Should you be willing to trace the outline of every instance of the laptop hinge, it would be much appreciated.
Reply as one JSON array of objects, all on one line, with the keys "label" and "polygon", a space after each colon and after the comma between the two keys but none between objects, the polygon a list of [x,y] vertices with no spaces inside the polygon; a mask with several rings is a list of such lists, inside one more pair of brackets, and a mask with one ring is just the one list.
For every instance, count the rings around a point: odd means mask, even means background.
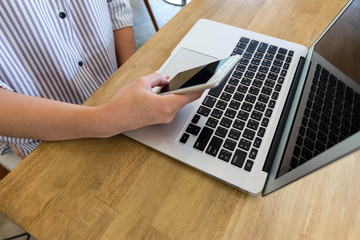
[{"label": "laptop hinge", "polygon": [[301,75],[303,67],[304,67],[305,59],[304,57],[300,57],[296,71],[290,89],[289,93],[284,106],[283,110],[281,114],[279,123],[276,129],[274,137],[272,142],[266,159],[263,167],[263,171],[269,173],[271,169],[277,150],[277,146],[278,146],[282,136],[283,132],[283,130],[287,121],[287,117],[291,108],[293,100],[297,90],[298,85]]}]

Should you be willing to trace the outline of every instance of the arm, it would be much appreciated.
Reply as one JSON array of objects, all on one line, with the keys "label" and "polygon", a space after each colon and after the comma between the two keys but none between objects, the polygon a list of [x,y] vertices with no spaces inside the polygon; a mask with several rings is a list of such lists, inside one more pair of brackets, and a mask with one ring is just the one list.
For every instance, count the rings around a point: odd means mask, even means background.
[{"label": "arm", "polygon": [[136,49],[135,40],[134,36],[133,29],[132,27],[126,27],[114,31],[114,37],[116,54],[117,58],[118,66],[119,67],[132,55],[135,53]]},{"label": "arm", "polygon": [[119,90],[115,96],[105,104],[97,107],[90,107],[71,104],[40,98],[28,96],[0,89],[0,102],[4,103],[0,109],[0,135],[13,137],[30,138],[49,141],[85,138],[92,137],[99,138],[112,136],[128,130],[139,128],[148,125],[160,123],[168,123],[173,119],[177,111],[185,105],[201,96],[202,94],[198,93],[183,95],[167,95],[161,96],[152,92],[150,88],[165,84],[167,81],[158,74],[155,73],[139,79]]},{"label": "arm", "polygon": [[114,33],[113,32],[114,37],[116,54],[117,58],[118,68],[136,51],[135,39],[133,30],[132,25],[133,27],[133,14],[129,0],[111,0],[113,1],[108,1],[108,5]]}]

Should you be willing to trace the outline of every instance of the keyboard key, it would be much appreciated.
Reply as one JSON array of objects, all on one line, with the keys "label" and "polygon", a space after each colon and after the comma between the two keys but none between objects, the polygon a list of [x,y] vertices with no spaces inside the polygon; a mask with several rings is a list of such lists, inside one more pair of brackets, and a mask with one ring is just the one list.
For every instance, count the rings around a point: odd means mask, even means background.
[{"label": "keyboard key", "polygon": [[257,135],[261,137],[263,137],[265,133],[266,129],[262,127],[260,127]]},{"label": "keyboard key", "polygon": [[255,73],[250,71],[246,71],[244,76],[251,79],[254,78],[255,74]]},{"label": "keyboard key", "polygon": [[245,101],[249,102],[250,103],[255,103],[256,99],[256,96],[250,94],[246,96]]},{"label": "keyboard key", "polygon": [[253,144],[254,147],[259,148],[261,144],[262,140],[261,138],[257,137],[256,137]]},{"label": "keyboard key", "polygon": [[256,158],[258,151],[257,149],[252,148],[249,155],[249,158],[254,159]]},{"label": "keyboard key", "polygon": [[241,150],[237,149],[235,152],[232,160],[231,163],[232,164],[240,168],[242,168],[243,165],[245,161],[247,154],[247,153]]},{"label": "keyboard key", "polygon": [[218,123],[220,121],[214,118],[211,117],[207,120],[206,125],[213,128],[217,128],[216,127]]},{"label": "keyboard key", "polygon": [[282,85],[278,84],[276,84],[275,89],[275,91],[280,92]]},{"label": "keyboard key", "polygon": [[249,64],[249,60],[245,58],[242,58],[239,63],[246,66]]},{"label": "keyboard key", "polygon": [[257,78],[255,79],[264,80],[266,78],[266,74],[261,73],[257,73],[255,77]]},{"label": "keyboard key", "polygon": [[258,49],[259,52],[265,53],[267,48],[268,48],[268,44],[266,43],[261,42]]},{"label": "keyboard key", "polygon": [[181,138],[180,141],[181,143],[185,144],[187,141],[190,135],[186,133],[184,133]]},{"label": "keyboard key", "polygon": [[251,53],[247,52],[245,52],[243,56],[244,58],[251,59],[253,55]]},{"label": "keyboard key", "polygon": [[253,64],[251,64],[248,66],[248,70],[255,72],[257,71],[258,68],[259,67]]},{"label": "keyboard key", "polygon": [[215,108],[215,110],[214,108],[211,114],[212,117],[219,119],[222,117],[223,111],[220,110]]},{"label": "keyboard key", "polygon": [[236,142],[230,139],[226,139],[226,140],[223,147],[231,151],[232,151],[234,150],[236,146]]},{"label": "keyboard key", "polygon": [[262,113],[255,110],[254,110],[251,115],[251,118],[256,119],[254,120],[260,121],[262,117]]},{"label": "keyboard key", "polygon": [[272,63],[271,61],[267,60],[263,60],[262,65],[268,67],[270,67]]},{"label": "keyboard key", "polygon": [[265,112],[265,116],[269,118],[271,117],[273,110],[268,108]]},{"label": "keyboard key", "polygon": [[259,65],[261,61],[262,58],[263,60],[265,50],[264,53],[263,51],[262,53],[260,48],[258,48],[258,52],[256,52],[254,56],[256,58],[252,59],[256,61],[257,62],[253,64]]},{"label": "keyboard key", "polygon": [[271,108],[274,108],[276,103],[276,101],[274,100],[270,100],[269,104],[267,105]]},{"label": "keyboard key", "polygon": [[197,112],[198,113],[204,116],[208,116],[211,110],[211,109],[208,108],[203,106],[200,106]]},{"label": "keyboard key", "polygon": [[261,112],[265,112],[264,111],[266,107],[266,105],[262,103],[258,102],[257,102],[255,106],[255,109]]},{"label": "keyboard key", "polygon": [[266,74],[267,72],[268,74],[269,68],[265,66],[261,66],[259,69],[259,71]]},{"label": "keyboard key", "polygon": [[205,126],[202,130],[193,147],[201,151],[203,151],[205,148],[210,139],[211,136],[214,131],[214,130]]},{"label": "keyboard key", "polygon": [[224,92],[222,93],[220,98],[223,100],[228,102],[231,98],[231,94]]},{"label": "keyboard key", "polygon": [[227,134],[228,130],[227,129],[220,126],[219,126],[216,131],[215,134],[216,135],[220,137],[225,138]]},{"label": "keyboard key", "polygon": [[243,137],[250,140],[253,140],[255,135],[255,132],[249,129],[245,129],[244,134],[243,132]]},{"label": "keyboard key", "polygon": [[280,74],[282,77],[285,77],[287,73],[287,71],[286,70],[282,70]]},{"label": "keyboard key", "polygon": [[251,119],[248,121],[247,127],[251,128],[249,129],[257,130],[258,126],[259,126],[259,122],[255,120]]},{"label": "keyboard key", "polygon": [[237,117],[238,118],[242,120],[247,121],[248,117],[249,117],[249,113],[246,112],[242,110],[240,110]]},{"label": "keyboard key", "polygon": [[244,77],[241,81],[242,84],[246,86],[250,86],[252,80]]},{"label": "keyboard key", "polygon": [[231,119],[235,118],[236,114],[236,111],[231,109],[227,109],[225,112],[225,116]]},{"label": "keyboard key", "polygon": [[227,105],[227,103],[221,100],[218,100],[217,105],[216,103],[216,107],[222,110],[226,110],[225,109]]},{"label": "keyboard key", "polygon": [[248,151],[251,145],[251,142],[247,140],[242,138],[239,143],[238,147],[247,151]]},{"label": "keyboard key", "polygon": [[237,130],[233,129],[231,129],[229,133],[228,137],[234,139],[234,140],[238,140],[240,138],[241,132]]},{"label": "keyboard key", "polygon": [[223,140],[215,136],[214,136],[210,142],[207,148],[206,153],[212,155],[212,156],[216,156],[219,151],[220,148],[222,144]]},{"label": "keyboard key", "polygon": [[275,58],[282,61],[285,60],[285,55],[278,53],[280,54],[277,54]]},{"label": "keyboard key", "polygon": [[191,122],[195,124],[197,124],[201,117],[200,115],[196,114],[195,114]]},{"label": "keyboard key", "polygon": [[186,130],[186,132],[191,134],[197,136],[201,129],[200,127],[190,123]]},{"label": "keyboard key", "polygon": [[251,41],[247,49],[245,50],[252,53],[254,53],[259,43],[259,42],[255,40],[251,40]]},{"label": "keyboard key", "polygon": [[252,168],[254,162],[250,160],[247,160],[247,161],[244,167],[245,170],[250,172]]},{"label": "keyboard key", "polygon": [[271,72],[275,73],[279,73],[281,70],[281,68],[276,66],[272,66],[270,70]]},{"label": "keyboard key", "polygon": [[252,84],[254,86],[260,88],[262,87],[263,81],[255,79]]},{"label": "keyboard key", "polygon": [[302,148],[301,153],[301,155],[306,161],[311,159],[312,157],[312,152],[310,151],[306,148]]},{"label": "keyboard key", "polygon": [[243,130],[244,126],[245,126],[245,122],[241,120],[237,119],[236,119],[233,124],[233,127],[239,130]]},{"label": "keyboard key", "polygon": [[237,90],[241,93],[246,93],[248,89],[248,87],[243,85],[240,85]]},{"label": "keyboard key", "polygon": [[250,42],[250,39],[245,37],[241,37],[240,42],[246,43],[246,44]]},{"label": "keyboard key", "polygon": [[233,52],[237,54],[242,55],[244,53],[244,49],[239,48],[235,48]]},{"label": "keyboard key", "polygon": [[269,50],[268,48],[268,53],[275,54],[277,51],[278,47],[274,46],[275,45],[270,45]]},{"label": "keyboard key", "polygon": [[262,89],[261,93],[262,91],[262,93],[270,96],[272,91],[272,89],[268,87],[264,86]]},{"label": "keyboard key", "polygon": [[251,85],[249,92],[250,93],[256,96],[259,94],[260,90],[259,88],[252,86]]},{"label": "keyboard key", "polygon": [[226,150],[222,149],[219,154],[218,158],[226,162],[229,162],[231,158],[232,154],[232,153]]},{"label": "keyboard key", "polygon": [[291,164],[290,164],[293,169],[297,167],[298,165],[298,159],[294,157],[293,157],[291,161]]},{"label": "keyboard key", "polygon": [[267,104],[267,103],[269,100],[269,96],[262,94],[260,94],[258,98],[259,101],[263,103]]},{"label": "keyboard key", "polygon": [[245,95],[239,92],[235,92],[234,97],[233,95],[233,99],[235,99],[239,101],[242,101],[244,99]]},{"label": "keyboard key", "polygon": [[240,102],[235,100],[231,100],[230,105],[229,103],[229,107],[234,109],[237,110],[238,110],[240,106]]},{"label": "keyboard key", "polygon": [[281,48],[279,49],[279,53],[284,54],[286,55],[287,53],[287,49]]},{"label": "keyboard key", "polygon": [[237,45],[238,49],[239,48],[245,49],[247,46],[247,44],[242,42],[239,42]]},{"label": "keyboard key", "polygon": [[237,86],[239,84],[239,80],[235,78],[231,78],[228,83],[232,85]]},{"label": "keyboard key", "polygon": [[225,89],[223,90],[229,93],[234,93],[235,89],[235,87],[231,85],[226,85]]},{"label": "keyboard key", "polygon": [[262,123],[261,121],[261,126],[266,127],[267,127],[267,126],[269,122],[269,118],[263,118]]},{"label": "keyboard key", "polygon": [[241,109],[247,111],[247,112],[251,112],[253,105],[249,103],[245,102],[244,101],[241,107]]},{"label": "keyboard key", "polygon": [[[251,63],[255,65],[260,65],[261,61],[260,59],[255,58],[251,60]],[[256,58],[256,55],[255,56]]]},{"label": "keyboard key", "polygon": [[216,99],[212,97],[208,96],[206,96],[202,104],[210,108],[212,108],[214,105],[216,101]]},{"label": "keyboard key", "polygon": [[220,124],[220,125],[225,127],[228,128],[231,126],[232,122],[232,120],[224,117],[221,121]]}]

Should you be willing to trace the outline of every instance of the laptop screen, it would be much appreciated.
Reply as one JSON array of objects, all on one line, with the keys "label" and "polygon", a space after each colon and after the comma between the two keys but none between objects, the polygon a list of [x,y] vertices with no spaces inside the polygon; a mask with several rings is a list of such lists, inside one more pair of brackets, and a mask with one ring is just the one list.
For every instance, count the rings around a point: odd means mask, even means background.
[{"label": "laptop screen", "polygon": [[352,3],[335,23],[315,45],[313,54],[311,60],[310,67],[292,128],[286,147],[276,178],[281,177],[310,161],[316,161],[321,158],[323,153],[349,138],[360,130],[360,18],[360,0],[355,0]]}]

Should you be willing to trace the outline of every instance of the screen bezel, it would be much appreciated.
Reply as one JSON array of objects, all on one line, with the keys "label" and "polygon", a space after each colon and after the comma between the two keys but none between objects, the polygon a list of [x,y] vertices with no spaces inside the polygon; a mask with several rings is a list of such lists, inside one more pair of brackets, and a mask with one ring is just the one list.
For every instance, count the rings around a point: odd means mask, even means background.
[{"label": "screen bezel", "polygon": [[296,180],[328,164],[359,149],[360,147],[358,143],[360,140],[360,132],[356,133],[317,156],[310,161],[305,163],[293,170],[279,177],[277,177],[278,170],[281,165],[282,157],[287,145],[288,137],[291,132],[293,122],[297,111],[297,107],[300,102],[300,100],[307,76],[308,69],[309,69],[315,46],[329,30],[348,8],[352,4],[353,0],[350,0],[339,13],[324,31],[311,46],[306,57],[305,63],[299,83],[285,126],[275,157],[264,188],[262,194],[264,196]]}]

